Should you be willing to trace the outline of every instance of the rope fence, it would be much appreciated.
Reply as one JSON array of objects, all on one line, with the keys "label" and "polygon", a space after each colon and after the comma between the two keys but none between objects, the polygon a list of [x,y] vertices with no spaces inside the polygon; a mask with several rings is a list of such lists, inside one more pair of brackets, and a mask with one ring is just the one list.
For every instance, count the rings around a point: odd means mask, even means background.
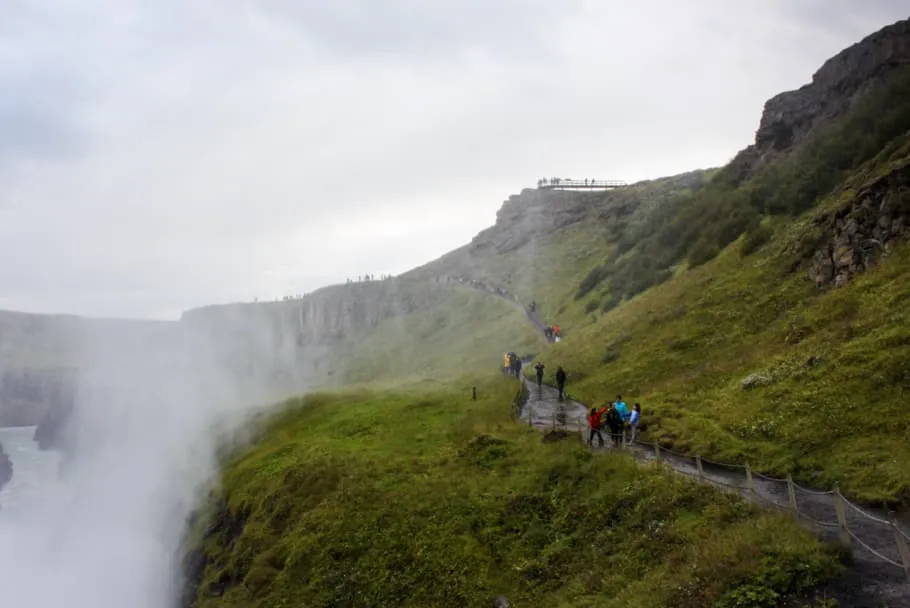
[{"label": "rope fence", "polygon": [[[740,464],[715,462],[697,455],[685,454],[662,446],[658,443],[638,441],[630,443],[624,433],[620,449],[633,451],[644,460],[670,466],[676,472],[700,481],[732,490],[760,504],[790,514],[794,519],[810,526],[851,551],[858,551],[857,557],[864,555],[903,571],[910,583],[910,534],[901,529],[892,513],[888,519],[871,513],[844,497],[837,486],[827,490],[808,488],[795,483],[790,475],[784,478],[767,475],[752,470],[748,463]],[[577,434],[582,443],[587,444],[589,432],[583,410],[572,417],[563,403],[554,408],[534,408],[525,394],[523,399],[517,398],[518,408],[517,417],[524,421],[526,413],[528,427]],[[612,437],[608,430],[602,430],[605,445],[612,445]]]}]

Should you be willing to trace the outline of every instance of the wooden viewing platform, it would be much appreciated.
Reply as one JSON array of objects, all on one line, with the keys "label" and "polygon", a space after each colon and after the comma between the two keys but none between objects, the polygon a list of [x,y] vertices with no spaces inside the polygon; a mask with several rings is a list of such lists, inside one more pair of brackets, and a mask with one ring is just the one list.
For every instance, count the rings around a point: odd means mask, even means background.
[{"label": "wooden viewing platform", "polygon": [[538,180],[537,188],[550,190],[559,189],[572,189],[605,190],[623,187],[628,185],[626,182],[617,180],[596,180],[592,179],[580,180],[557,178],[545,179]]}]

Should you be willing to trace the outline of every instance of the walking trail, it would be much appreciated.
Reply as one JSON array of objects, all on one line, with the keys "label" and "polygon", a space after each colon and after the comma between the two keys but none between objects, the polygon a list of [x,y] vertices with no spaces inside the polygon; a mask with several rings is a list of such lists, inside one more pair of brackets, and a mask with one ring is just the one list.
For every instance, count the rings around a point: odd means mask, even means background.
[{"label": "walking trail", "polygon": [[[844,580],[830,590],[840,600],[840,608],[910,607],[910,588],[895,541],[895,532],[886,515],[845,501],[845,512],[854,562]],[[660,461],[679,473],[739,494],[765,507],[792,513],[787,480],[752,473],[753,489],[749,489],[744,467],[715,463],[702,459],[701,473],[695,460],[691,457],[662,448],[658,451]],[[586,442],[588,435],[586,415],[590,407],[569,398],[559,403],[557,390],[547,385],[538,388],[537,383],[522,376],[529,395],[520,412],[521,420],[538,430],[559,429],[576,434]],[[834,492],[809,489],[794,484],[798,521],[816,532],[824,540],[837,542],[841,531],[836,513]],[[654,461],[657,455],[654,444],[637,442],[622,449],[642,463]],[[615,449],[592,447],[594,452],[611,453]]]}]

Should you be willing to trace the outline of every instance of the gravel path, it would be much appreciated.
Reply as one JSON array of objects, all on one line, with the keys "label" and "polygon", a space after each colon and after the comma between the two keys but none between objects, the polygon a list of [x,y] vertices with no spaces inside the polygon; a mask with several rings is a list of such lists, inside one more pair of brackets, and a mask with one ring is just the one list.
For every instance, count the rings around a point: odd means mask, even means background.
[{"label": "gravel path", "polygon": [[[884,558],[900,564],[901,560],[895,541],[895,533],[885,514],[845,502],[846,525],[852,535],[853,563],[844,579],[836,583],[827,591],[840,602],[840,608],[910,608],[910,584],[903,569],[887,563]],[[754,492],[748,488],[745,466],[716,464],[703,459],[701,475],[694,458],[661,448],[660,460],[677,472],[739,494],[765,507],[789,512],[790,500],[787,480],[753,474]],[[568,399],[559,403],[557,390],[546,385],[539,388],[536,383],[523,378],[530,395],[520,411],[521,420],[540,430],[555,428],[579,434],[580,439],[587,440],[587,405]],[[816,490],[794,486],[800,523],[813,530],[825,541],[837,542],[840,534],[833,492]],[[652,462],[657,456],[653,445],[637,443],[624,449],[641,462]],[[596,452],[611,453],[614,449],[591,447]]]}]

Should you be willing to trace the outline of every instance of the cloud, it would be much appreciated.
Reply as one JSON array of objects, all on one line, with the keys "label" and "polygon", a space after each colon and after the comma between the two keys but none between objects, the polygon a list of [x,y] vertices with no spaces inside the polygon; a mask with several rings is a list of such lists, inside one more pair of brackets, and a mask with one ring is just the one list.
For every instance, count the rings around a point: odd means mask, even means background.
[{"label": "cloud", "polygon": [[545,174],[637,179],[723,163],[750,140],[767,97],[805,83],[826,58],[902,15],[897,2],[844,3],[844,11],[824,11],[821,2],[743,2],[733,7],[716,0],[689,5],[661,0],[609,4],[587,0],[564,2],[445,2],[343,0],[338,2],[129,0],[31,1],[0,6],[0,134],[0,302],[18,309],[175,318],[183,308],[210,303],[300,293],[365,272],[397,272],[437,257],[490,224],[501,201]]}]

